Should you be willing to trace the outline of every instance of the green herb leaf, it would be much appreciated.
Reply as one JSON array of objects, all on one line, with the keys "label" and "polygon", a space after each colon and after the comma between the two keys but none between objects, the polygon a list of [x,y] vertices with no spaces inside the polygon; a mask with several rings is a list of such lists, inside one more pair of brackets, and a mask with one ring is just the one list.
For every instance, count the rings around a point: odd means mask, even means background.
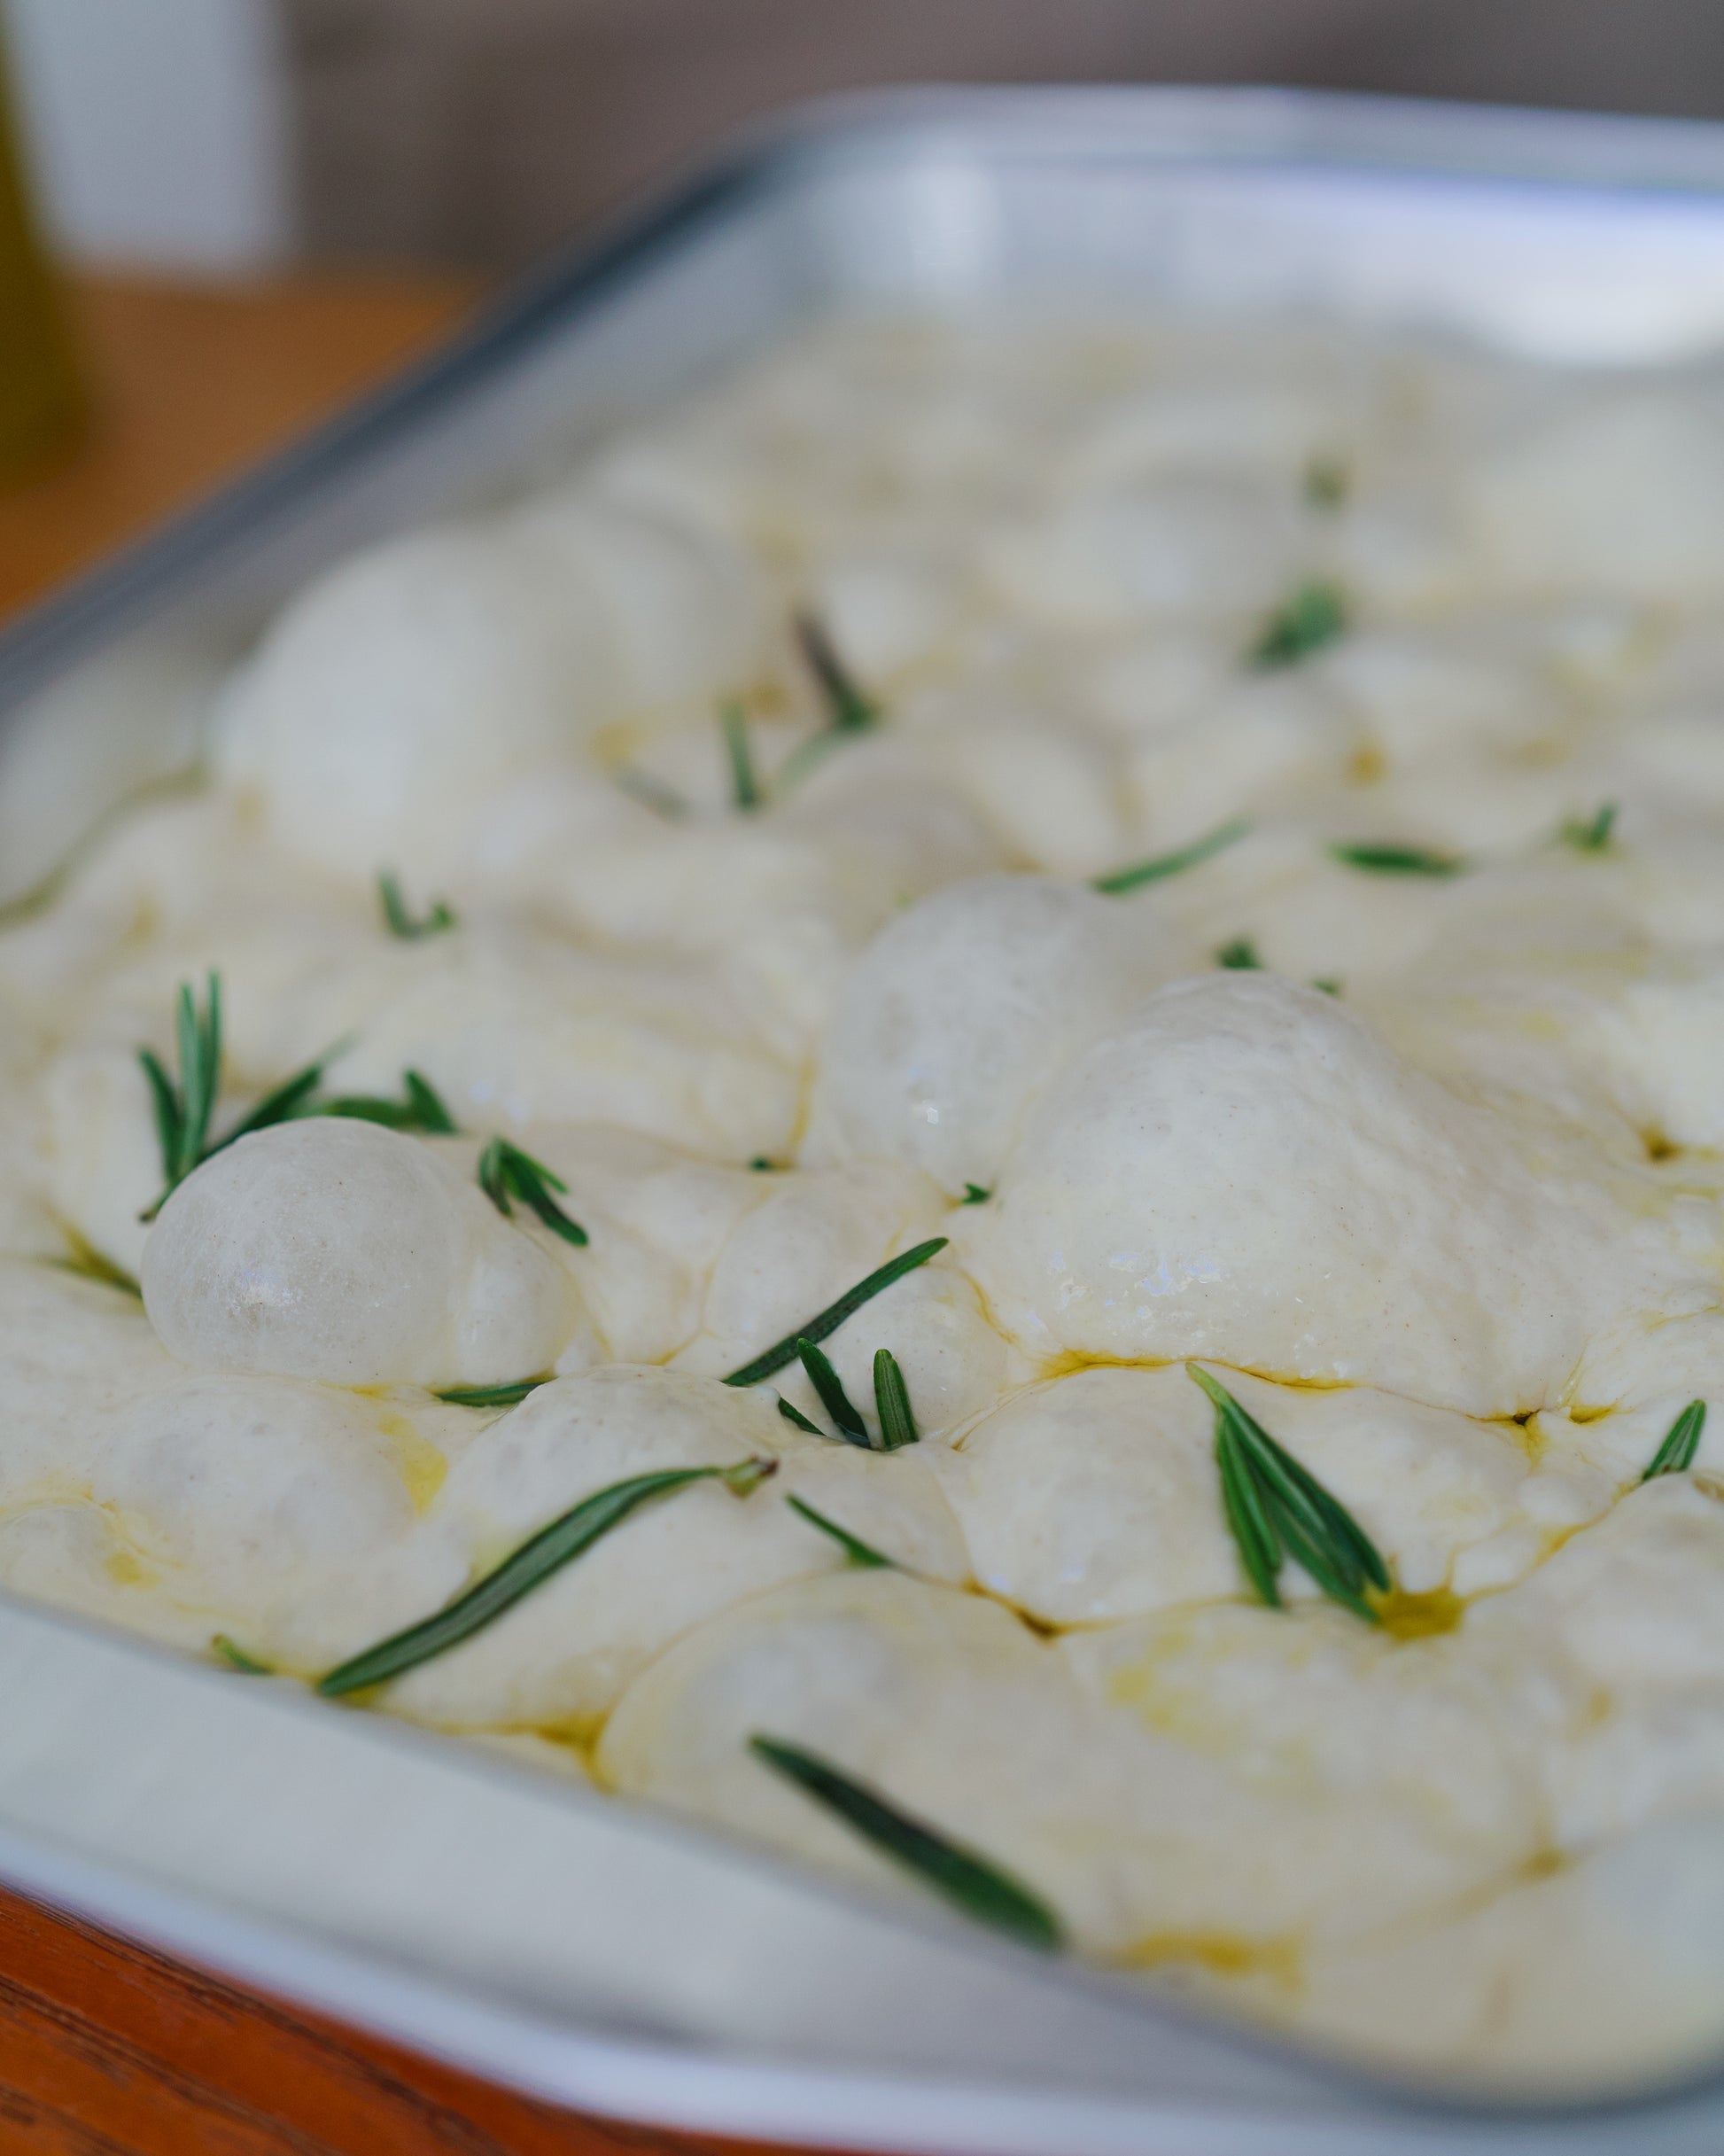
[{"label": "green herb leaf", "polygon": [[920,1439],[904,1374],[895,1357],[884,1347],[876,1350],[873,1367],[876,1407],[881,1434],[880,1449],[888,1452],[918,1443]]},{"label": "green herb leaf", "polygon": [[1347,607],[1344,595],[1334,582],[1314,579],[1300,585],[1271,618],[1248,654],[1249,664],[1260,670],[1270,670],[1299,663],[1339,637],[1347,626]]},{"label": "green herb leaf", "polygon": [[1253,941],[1246,938],[1238,938],[1220,947],[1215,955],[1217,967],[1228,969],[1262,969],[1262,961]]},{"label": "green herb leaf", "polygon": [[459,1135],[459,1127],[441,1097],[429,1081],[418,1071],[408,1068],[403,1074],[404,1091],[417,1117],[419,1127],[428,1134]]},{"label": "green herb leaf", "polygon": [[794,616],[793,626],[796,639],[827,708],[827,724],[819,732],[804,740],[782,763],[777,774],[777,786],[780,792],[796,783],[836,744],[880,723],[881,707],[862,691],[840,658],[827,631],[812,613],[804,610]]},{"label": "green herb leaf", "polygon": [[204,1158],[210,1125],[220,1088],[222,1055],[221,979],[214,970],[207,975],[205,1007],[199,1011],[190,985],[181,985],[176,1003],[175,1027],[179,1073],[177,1084],[170,1079],[160,1060],[149,1049],[139,1050],[139,1060],[150,1087],[163,1173],[163,1193],[139,1218],[153,1220],[166,1199]]},{"label": "green herb leaf", "polygon": [[1093,879],[1091,887],[1104,895],[1121,895],[1198,866],[1244,837],[1251,828],[1248,821],[1240,818],[1228,823],[1187,846]]},{"label": "green herb leaf", "polygon": [[1601,853],[1610,849],[1619,804],[1611,802],[1603,805],[1589,821],[1568,820],[1562,824],[1559,835],[1562,842],[1581,852]]},{"label": "green herb leaf", "polygon": [[137,1280],[84,1242],[74,1231],[63,1229],[72,1248],[65,1257],[46,1258],[45,1263],[66,1273],[113,1288],[142,1302],[142,1288]]},{"label": "green herb leaf", "polygon": [[385,924],[392,934],[401,939],[415,940],[451,930],[458,925],[456,914],[442,900],[434,900],[426,915],[415,920],[408,909],[399,880],[392,872],[384,871],[378,874],[378,891]]},{"label": "green herb leaf", "polygon": [[497,1137],[489,1140],[478,1160],[478,1176],[481,1187],[505,1217],[512,1217],[512,1199],[526,1204],[549,1230],[574,1247],[585,1247],[589,1240],[586,1232],[558,1206],[550,1193],[566,1194],[567,1186],[552,1171],[506,1139]]},{"label": "green herb leaf", "polygon": [[775,1171],[775,1164],[768,1156],[756,1156],[748,1163],[749,1170],[757,1172],[770,1172]]},{"label": "green herb leaf", "polygon": [[486,1386],[447,1389],[435,1392],[434,1397],[447,1404],[476,1408],[496,1406],[507,1407],[517,1405],[538,1388],[553,1381],[548,1377],[532,1377],[522,1380]]},{"label": "green herb leaf", "polygon": [[720,1480],[738,1497],[748,1495],[776,1470],[776,1460],[748,1459],[730,1466],[664,1471],[629,1478],[594,1493],[540,1530],[496,1568],[432,1616],[399,1632],[338,1666],[318,1683],[317,1692],[329,1698],[371,1687],[435,1657],[475,1634],[589,1548],[642,1505],[699,1481]]},{"label": "green herb leaf", "polygon": [[398,1101],[386,1096],[345,1095],[311,1105],[307,1113],[369,1120],[399,1132],[415,1132],[433,1135],[459,1135],[459,1129],[441,1097],[421,1074],[409,1069],[403,1073],[403,1098]]},{"label": "green herb leaf", "polygon": [[741,702],[733,699],[723,705],[721,718],[730,766],[734,805],[739,811],[750,811],[759,806],[761,798],[755,774],[748,735],[746,716]]},{"label": "green herb leaf", "polygon": [[834,731],[852,733],[868,730],[879,722],[880,707],[861,690],[838,653],[826,626],[810,611],[802,609],[794,618],[794,629],[801,651],[827,704],[829,725]]},{"label": "green herb leaf", "polygon": [[873,1444],[864,1420],[849,1398],[830,1360],[815,1343],[804,1338],[797,1342],[797,1354],[811,1383],[846,1442],[870,1450]]},{"label": "green herb leaf", "polygon": [[1294,1459],[1276,1442],[1220,1382],[1195,1363],[1187,1361],[1186,1371],[1215,1405],[1215,1452],[1224,1511],[1247,1576],[1263,1602],[1279,1607],[1278,1572],[1285,1557],[1294,1558],[1323,1593],[1371,1623],[1379,1620],[1364,1595],[1367,1586],[1386,1592],[1391,1583],[1386,1561],[1350,1514]]},{"label": "green herb leaf", "polygon": [[206,1150],[203,1158],[207,1158],[246,1135],[279,1124],[318,1112],[313,1100],[328,1064],[342,1054],[349,1044],[344,1040],[325,1052],[323,1055],[269,1092],[222,1138]]},{"label": "green herb leaf", "polygon": [[1059,1951],[1064,1944],[1063,1927],[1045,1903],[1002,1868],[912,1817],[811,1750],[757,1732],[748,1741],[754,1755],[960,1912],[1024,1944],[1045,1951]]},{"label": "green herb leaf", "polygon": [[967,1206],[989,1202],[993,1194],[991,1190],[967,1181],[965,1187],[965,1195],[960,1203]]},{"label": "green herb leaf", "polygon": [[1311,985],[1313,988],[1332,997],[1340,997],[1343,992],[1343,984],[1339,978],[1320,977],[1313,978]]},{"label": "green herb leaf", "polygon": [[854,1565],[861,1568],[897,1568],[891,1561],[799,1497],[792,1495],[785,1499],[790,1508],[841,1546]]},{"label": "green herb leaf", "polygon": [[778,1413],[803,1431],[824,1439],[827,1435],[790,1403],[780,1396],[777,1401]]},{"label": "green herb leaf", "polygon": [[1351,490],[1351,476],[1344,462],[1336,456],[1317,456],[1309,463],[1304,473],[1302,490],[1306,502],[1314,508],[1331,511],[1342,506]]},{"label": "green herb leaf", "polygon": [[1326,851],[1339,862],[1363,871],[1384,874],[1417,875],[1437,878],[1448,878],[1461,872],[1466,864],[1461,857],[1392,843],[1365,842],[1338,842],[1330,844]]},{"label": "green herb leaf", "polygon": [[211,1640],[212,1651],[235,1670],[249,1675],[275,1675],[270,1666],[246,1654],[226,1633],[217,1633]]},{"label": "green herb leaf", "polygon": [[723,1380],[728,1385],[744,1387],[757,1384],[797,1358],[803,1342],[817,1344],[830,1336],[859,1308],[900,1278],[925,1264],[948,1245],[949,1238],[936,1236],[888,1261],[812,1318]]},{"label": "green herb leaf", "polygon": [[1642,1483],[1664,1475],[1686,1472],[1691,1465],[1704,1429],[1707,1411],[1705,1400],[1697,1399],[1689,1403],[1676,1418],[1642,1475]]}]

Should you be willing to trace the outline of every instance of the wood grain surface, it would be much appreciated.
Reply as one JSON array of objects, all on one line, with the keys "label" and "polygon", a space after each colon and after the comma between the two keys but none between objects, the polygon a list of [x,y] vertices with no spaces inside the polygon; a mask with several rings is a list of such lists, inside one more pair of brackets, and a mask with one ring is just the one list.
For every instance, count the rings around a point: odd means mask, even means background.
[{"label": "wood grain surface", "polygon": [[190,285],[114,276],[77,280],[68,292],[74,338],[89,392],[89,417],[82,443],[56,470],[0,494],[0,616],[9,612],[372,385],[470,311],[481,289],[472,278],[406,276],[383,280],[309,275],[252,286]]},{"label": "wood grain surface", "polygon": [[[721,2144],[576,2117],[165,1959],[0,1891],[0,2156],[697,2156]],[[477,287],[457,280],[301,278],[246,291],[96,278],[74,287],[73,308],[94,397],[94,422],[82,448],[58,471],[0,498],[0,613],[12,610],[376,380],[470,309]]]},{"label": "wood grain surface", "polygon": [[571,2116],[320,2018],[236,1988],[0,1891],[0,2150],[15,2156],[748,2156],[739,2146]]}]

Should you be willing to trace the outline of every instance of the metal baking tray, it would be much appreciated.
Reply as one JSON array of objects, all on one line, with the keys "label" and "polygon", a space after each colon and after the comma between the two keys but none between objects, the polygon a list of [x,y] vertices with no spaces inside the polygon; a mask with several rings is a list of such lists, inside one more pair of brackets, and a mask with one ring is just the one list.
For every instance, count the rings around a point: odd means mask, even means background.
[{"label": "metal baking tray", "polygon": [[[555,2099],[699,2130],[870,2148],[1007,2156],[1712,2156],[1724,2143],[1724,2078],[1557,2109],[1392,2079],[1163,2002],[1139,1986],[998,1945],[912,1902],[870,1898],[751,1849],[381,1718],[330,1708],[275,1681],[241,1681],[38,1607],[0,1599],[0,1878],[97,1921]],[[1681,358],[1724,343],[1724,128],[1256,90],[1139,90],[903,92],[811,108],[752,134],[632,220],[560,262],[428,365],[53,599],[0,638],[0,899],[31,891],[81,833],[145,781],[188,762],[219,674],[306,573],[369,537],[511,490],[543,465],[814,320],[846,309],[954,313],[999,303],[1075,307],[1169,297],[1239,313],[1292,304],[1368,323],[1415,323],[1580,366]]]}]

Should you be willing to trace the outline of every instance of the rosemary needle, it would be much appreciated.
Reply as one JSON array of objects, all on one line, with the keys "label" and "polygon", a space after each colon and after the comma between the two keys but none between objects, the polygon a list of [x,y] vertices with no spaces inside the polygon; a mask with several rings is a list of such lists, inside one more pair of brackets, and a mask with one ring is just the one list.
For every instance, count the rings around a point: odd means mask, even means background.
[{"label": "rosemary needle", "polygon": [[316,1690],[325,1697],[340,1696],[377,1685],[449,1650],[490,1623],[568,1563],[575,1560],[642,1505],[695,1483],[719,1479],[735,1496],[745,1497],[777,1470],[775,1459],[749,1459],[725,1467],[711,1467],[656,1472],[629,1478],[592,1494],[538,1531],[499,1566],[440,1611],[347,1660],[320,1680]]},{"label": "rosemary needle", "polygon": [[865,1449],[873,1449],[865,1421],[850,1399],[830,1360],[818,1345],[804,1337],[797,1342],[797,1355],[812,1387],[845,1442]]},{"label": "rosemary needle", "polygon": [[246,1675],[271,1675],[275,1673],[268,1664],[250,1655],[224,1633],[217,1633],[211,1640],[211,1650],[231,1669]]},{"label": "rosemary needle", "polygon": [[793,627],[802,654],[819,690],[828,715],[826,726],[795,749],[778,769],[777,784],[780,790],[795,783],[837,743],[877,726],[881,716],[880,707],[861,690],[840,656],[827,628],[810,611],[803,610],[794,616]]},{"label": "rosemary needle", "polygon": [[439,1094],[421,1073],[409,1070],[403,1073],[403,1098],[399,1101],[385,1096],[347,1095],[310,1104],[307,1113],[369,1120],[399,1132],[418,1132],[432,1135],[459,1135],[459,1128]]},{"label": "rosemary needle", "polygon": [[1379,1620],[1364,1595],[1367,1586],[1386,1592],[1390,1584],[1388,1568],[1373,1544],[1347,1510],[1262,1428],[1226,1388],[1197,1364],[1187,1361],[1186,1372],[1215,1405],[1215,1452],[1223,1509],[1246,1573],[1262,1602],[1281,1607],[1278,1576],[1285,1557],[1293,1557],[1324,1594],[1370,1623]]},{"label": "rosemary needle", "polygon": [[882,1347],[876,1350],[873,1368],[877,1416],[880,1427],[880,1450],[889,1452],[919,1442],[920,1436],[902,1369],[890,1351]]},{"label": "rosemary needle", "polygon": [[175,1016],[179,1081],[171,1079],[160,1060],[148,1048],[139,1050],[139,1061],[149,1083],[163,1171],[164,1197],[189,1175],[203,1158],[220,1085],[221,1061],[221,1000],[220,975],[214,971],[207,975],[205,1004],[200,1011],[190,985],[180,985]]},{"label": "rosemary needle", "polygon": [[[44,1259],[45,1264],[71,1275],[113,1288],[137,1300],[142,1301],[142,1285],[133,1277],[77,1238],[68,1255]],[[74,1240],[68,1230],[68,1241]]]},{"label": "rosemary needle", "polygon": [[1200,865],[1246,835],[1251,826],[1243,818],[1231,821],[1187,846],[1092,879],[1092,888],[1105,895],[1121,895]]},{"label": "rosemary needle", "polygon": [[547,1377],[533,1377],[486,1386],[453,1388],[436,1391],[433,1396],[446,1404],[478,1408],[494,1406],[509,1407],[517,1405],[534,1390],[552,1381]]},{"label": "rosemary needle", "polygon": [[1609,850],[1619,810],[1618,803],[1611,802],[1602,805],[1590,820],[1566,820],[1560,828],[1559,837],[1563,843],[1581,852],[1601,853]]},{"label": "rosemary needle", "polygon": [[987,1203],[992,1196],[992,1190],[972,1182],[966,1182],[965,1195],[960,1203],[967,1206]]},{"label": "rosemary needle", "polygon": [[477,1175],[482,1189],[501,1213],[512,1218],[512,1199],[525,1203],[551,1232],[575,1247],[585,1247],[589,1240],[586,1231],[559,1208],[551,1193],[566,1194],[567,1187],[552,1171],[506,1139],[498,1136],[488,1142],[479,1158]]},{"label": "rosemary needle", "polygon": [[385,923],[392,935],[405,940],[415,940],[451,930],[458,925],[457,915],[442,899],[433,901],[426,914],[415,920],[408,908],[398,877],[391,871],[383,871],[377,878],[379,898]]},{"label": "rosemary needle", "polygon": [[780,1396],[777,1401],[777,1410],[780,1416],[807,1434],[823,1437],[827,1435],[813,1422],[789,1402]]},{"label": "rosemary needle", "polygon": [[757,1732],[747,1740],[753,1755],[836,1817],[881,1852],[959,1911],[1027,1945],[1045,1951],[1059,1951],[1064,1943],[1063,1927],[1045,1903],[1002,1868],[916,1818],[815,1753],[779,1739]]},{"label": "rosemary needle", "polygon": [[759,806],[761,798],[754,770],[748,734],[746,715],[741,702],[732,699],[722,706],[721,720],[730,766],[734,806],[740,811],[750,811]]},{"label": "rosemary needle", "polygon": [[1459,873],[1466,864],[1457,856],[1394,843],[1364,841],[1332,843],[1327,849],[1331,856],[1339,862],[1363,871],[1384,874],[1417,875],[1445,879]]},{"label": "rosemary needle", "polygon": [[871,728],[879,721],[880,709],[860,689],[840,656],[825,625],[809,610],[801,610],[794,618],[794,630],[804,657],[827,704],[830,728],[839,732],[860,732]]},{"label": "rosemary needle", "polygon": [[1249,938],[1238,938],[1221,946],[1215,954],[1217,967],[1227,969],[1262,969],[1263,963],[1254,942]]},{"label": "rosemary needle", "polygon": [[949,1238],[938,1237],[924,1241],[879,1267],[827,1307],[748,1363],[725,1376],[724,1382],[731,1386],[751,1387],[797,1358],[803,1341],[818,1344],[836,1331],[856,1311],[895,1281],[928,1261],[948,1245]]},{"label": "rosemary needle", "polygon": [[1260,670],[1270,670],[1298,663],[1337,639],[1347,626],[1347,607],[1340,588],[1329,580],[1313,580],[1300,585],[1270,619],[1247,656],[1251,665]]},{"label": "rosemary needle", "polygon": [[1666,1474],[1684,1473],[1690,1467],[1705,1423],[1707,1410],[1704,1400],[1697,1399],[1689,1403],[1676,1418],[1640,1479],[1646,1482]]},{"label": "rosemary needle", "polygon": [[852,1563],[859,1568],[897,1568],[891,1561],[802,1498],[793,1495],[785,1499],[789,1507],[843,1549]]}]

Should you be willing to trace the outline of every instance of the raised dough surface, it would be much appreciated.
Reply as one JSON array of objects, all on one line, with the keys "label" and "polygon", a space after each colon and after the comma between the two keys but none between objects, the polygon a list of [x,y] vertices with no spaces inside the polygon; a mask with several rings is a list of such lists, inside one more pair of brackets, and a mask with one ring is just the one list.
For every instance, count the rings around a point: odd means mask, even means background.
[{"label": "raised dough surface", "polygon": [[[647,1505],[485,1630],[385,1687],[374,1704],[912,1892],[905,1879],[749,1753],[757,1731],[812,1747],[1043,1895],[1083,1952],[1392,2056],[1573,2082],[1676,2066],[1724,2036],[1724,370],[1572,377],[1459,347],[1307,323],[1168,319],[1092,327],[841,325],[757,363],[516,502],[388,542],[331,569],[289,606],[221,691],[203,783],[137,805],[0,932],[0,1584],[207,1655],[217,1638],[301,1680],[436,1610],[560,1514],[626,1478],[761,1459],[776,1472],[742,1499],[711,1479]],[[1287,1568],[1283,1609],[1254,1599],[1220,1500],[1214,1413],[1184,1364],[1198,1358],[1369,1532],[1394,1576],[1375,1626]],[[399,1097],[411,1071],[447,1103],[456,1136],[318,1114],[238,1138],[167,1195],[143,1047],[175,1070],[175,997],[221,976],[227,1049],[214,1136],[314,1060],[329,1094]],[[902,1367],[921,1441],[894,1453],[841,1444],[798,1363],[748,1389],[721,1382],[892,1257],[936,1236],[946,1247],[838,1326],[825,1350],[871,1431],[878,1350]],[[480,1187],[482,1148],[502,1136],[542,1164],[581,1243]],[[821,621],[868,701],[862,725],[835,727],[793,623]],[[1641,1483],[1666,1430],[1692,1399],[1712,1411],[1690,1472]],[[384,871],[454,926],[391,935],[377,895]],[[1273,663],[1276,621],[1335,601],[1339,627]],[[793,1498],[891,1561],[863,1570]],[[536,1379],[518,1404],[439,1397]],[[740,798],[726,709],[759,791]]]}]

